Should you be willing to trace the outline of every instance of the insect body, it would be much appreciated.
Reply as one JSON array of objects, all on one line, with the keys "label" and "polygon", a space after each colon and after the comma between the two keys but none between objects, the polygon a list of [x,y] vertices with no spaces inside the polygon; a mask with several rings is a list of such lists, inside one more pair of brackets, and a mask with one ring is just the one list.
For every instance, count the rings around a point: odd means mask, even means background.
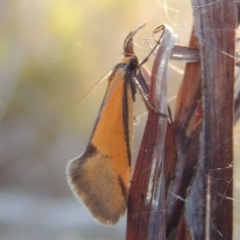
[{"label": "insect body", "polygon": [[136,74],[138,66],[138,61],[136,56],[125,56],[122,62],[115,67],[110,77],[105,96],[89,142],[87,148],[83,154],[79,157],[70,161],[67,166],[67,170],[68,182],[76,197],[81,200],[88,208],[94,217],[102,224],[115,224],[125,212],[127,205],[128,193],[131,171],[132,148],[133,134],[133,102],[135,99],[136,88],[133,78]]}]

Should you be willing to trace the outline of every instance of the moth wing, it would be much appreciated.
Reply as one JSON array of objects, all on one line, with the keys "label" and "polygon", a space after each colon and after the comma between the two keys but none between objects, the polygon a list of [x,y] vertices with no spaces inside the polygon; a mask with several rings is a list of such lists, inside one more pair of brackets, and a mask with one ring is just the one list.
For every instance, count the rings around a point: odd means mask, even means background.
[{"label": "moth wing", "polygon": [[111,156],[107,156],[97,152],[91,156],[86,157],[84,154],[76,159],[70,161],[67,166],[67,170],[68,182],[76,197],[84,203],[89,209],[92,214],[97,220],[103,224],[111,225],[116,223],[119,219],[125,212],[127,204],[127,197],[128,191],[122,181],[121,177],[117,175],[112,165],[112,160]]}]

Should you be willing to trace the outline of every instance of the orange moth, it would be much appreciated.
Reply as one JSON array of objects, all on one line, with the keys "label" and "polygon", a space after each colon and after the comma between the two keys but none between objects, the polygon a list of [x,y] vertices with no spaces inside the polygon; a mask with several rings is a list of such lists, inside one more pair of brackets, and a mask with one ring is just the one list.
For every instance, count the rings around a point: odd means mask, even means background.
[{"label": "orange moth", "polygon": [[136,89],[135,78],[139,68],[138,60],[133,51],[132,37],[138,30],[131,33],[125,42],[124,49],[125,55],[121,63],[117,64],[113,70],[109,80],[107,89],[88,145],[84,153],[80,156],[68,162],[66,171],[69,184],[76,197],[86,205],[92,214],[100,223],[111,225],[116,223],[120,217],[124,215],[127,206],[129,185],[130,183],[133,137],[133,102],[135,99]]}]

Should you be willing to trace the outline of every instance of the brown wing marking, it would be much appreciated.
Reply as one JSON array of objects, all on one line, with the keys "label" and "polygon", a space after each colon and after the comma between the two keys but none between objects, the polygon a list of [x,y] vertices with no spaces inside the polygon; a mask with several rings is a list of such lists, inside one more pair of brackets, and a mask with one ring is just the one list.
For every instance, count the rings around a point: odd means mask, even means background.
[{"label": "brown wing marking", "polygon": [[125,213],[127,201],[127,188],[124,184],[122,179],[116,173],[112,165],[112,157],[99,153],[95,146],[90,144],[87,149],[92,149],[91,154],[87,151],[80,157],[69,162],[67,169],[68,181],[76,197],[84,203],[89,209],[92,214],[96,219],[103,224],[107,224],[111,225],[116,223],[119,219]]}]

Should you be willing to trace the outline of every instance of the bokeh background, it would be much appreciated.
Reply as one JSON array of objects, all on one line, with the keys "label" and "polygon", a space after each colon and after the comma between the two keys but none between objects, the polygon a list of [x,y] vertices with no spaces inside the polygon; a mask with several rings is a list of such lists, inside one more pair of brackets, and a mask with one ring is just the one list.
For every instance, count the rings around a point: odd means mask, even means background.
[{"label": "bokeh background", "polygon": [[[33,240],[116,239],[124,239],[125,233],[125,217],[115,227],[105,227],[96,223],[88,212],[73,196],[67,184],[65,174],[65,167],[68,160],[77,156],[85,149],[106,88],[107,81],[99,85],[97,89],[89,96],[78,102],[105,74],[121,61],[124,41],[129,32],[146,21],[148,25],[135,36],[135,50],[139,59],[143,59],[149,52],[149,46],[143,42],[144,38],[151,40],[153,28],[163,23],[168,24],[178,36],[178,44],[187,46],[192,26],[192,11],[189,0],[180,1],[170,0],[124,0],[120,1],[94,0],[19,0],[15,1],[1,0],[0,15],[0,239],[9,240]],[[184,62],[171,62],[168,92],[171,105],[174,111],[174,99],[183,74]],[[141,116],[141,122],[136,126],[134,151],[136,155],[144,126],[146,115],[144,104],[138,99],[135,108],[136,115]],[[235,185],[235,236],[237,236],[240,228],[239,189],[240,185],[238,156],[234,166],[236,172]],[[237,156],[240,144],[239,139],[240,130],[236,128],[234,136]],[[150,70],[152,58],[146,65]]]}]

